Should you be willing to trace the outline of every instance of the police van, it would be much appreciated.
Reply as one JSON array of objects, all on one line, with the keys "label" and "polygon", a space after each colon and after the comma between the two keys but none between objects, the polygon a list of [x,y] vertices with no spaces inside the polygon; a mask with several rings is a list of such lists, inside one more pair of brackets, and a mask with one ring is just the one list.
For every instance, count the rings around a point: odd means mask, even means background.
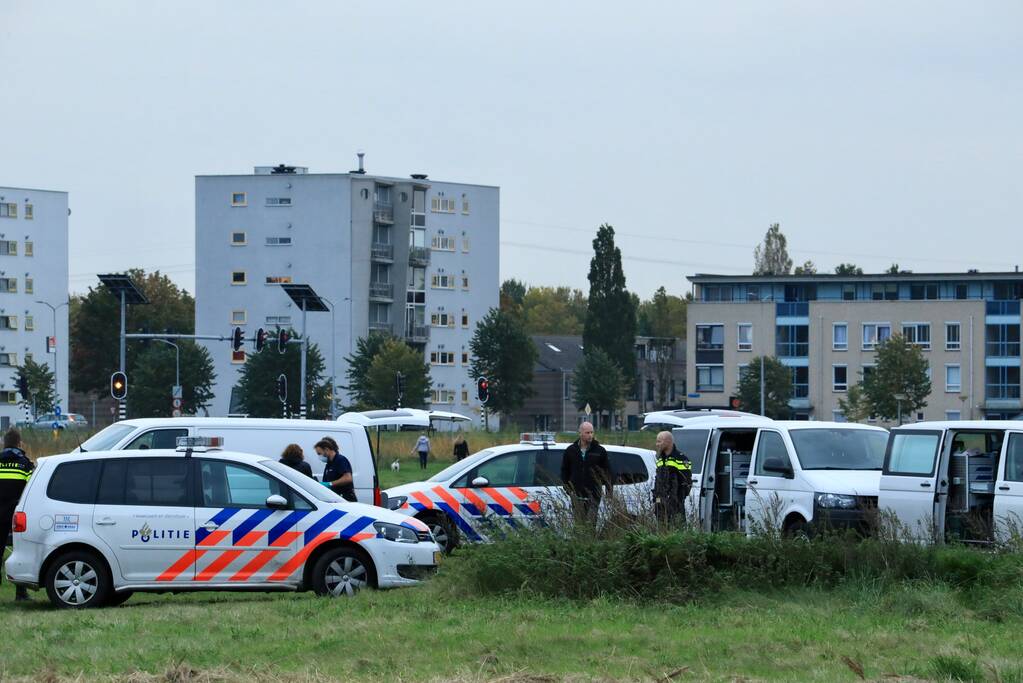
[{"label": "police van", "polygon": [[[478,452],[446,468],[427,480],[394,487],[385,492],[389,508],[428,524],[439,545],[448,553],[464,541],[476,542],[494,540],[511,529],[518,529],[547,522],[569,509],[570,502],[562,487],[561,474],[562,456],[569,443],[555,443],[552,433],[523,433],[518,444],[493,447]],[[649,508],[656,466],[653,450],[601,443],[608,453],[616,500],[628,514],[638,514]],[[607,506],[602,503],[601,514],[607,515]]]},{"label": "police van", "polygon": [[650,424],[670,426],[677,448],[691,460],[693,483],[686,514],[705,531],[743,530],[750,535],[771,529],[786,534],[809,532],[816,526],[851,527],[867,533],[876,519],[879,487],[888,431],[878,427],[847,423],[772,420],[761,416],[719,415],[680,418],[674,425],[665,414],[648,414]]},{"label": "police van", "polygon": [[13,517],[14,551],[5,564],[8,578],[17,585],[45,589],[53,605],[67,609],[121,604],[135,592],[172,592],[202,590],[311,590],[322,595],[347,596],[366,586],[381,588],[414,585],[436,568],[441,553],[426,524],[379,507],[346,501],[322,485],[271,458],[219,450],[218,437],[184,437],[178,450],[155,449],[87,452],[40,458]]}]

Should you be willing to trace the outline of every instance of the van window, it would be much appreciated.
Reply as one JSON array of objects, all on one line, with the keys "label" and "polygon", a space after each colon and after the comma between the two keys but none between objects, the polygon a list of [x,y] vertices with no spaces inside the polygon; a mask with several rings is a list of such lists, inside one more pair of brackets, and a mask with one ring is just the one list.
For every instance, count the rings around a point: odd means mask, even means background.
[{"label": "van window", "polygon": [[933,473],[940,440],[940,432],[894,432],[890,435],[889,452],[886,465],[885,473],[914,476],[929,475]]},{"label": "van window", "polygon": [[701,474],[710,432],[709,430],[684,428],[672,431],[676,448],[692,462],[692,474]]},{"label": "van window", "polygon": [[[642,457],[633,453],[608,451],[610,466],[614,485],[632,484],[646,482],[649,478],[649,473],[646,465]],[[560,485],[560,476],[558,482]]]},{"label": "van window", "polygon": [[756,454],[755,476],[781,477],[782,473],[764,470],[764,463],[769,459],[779,459],[783,466],[792,467],[790,458],[785,444],[780,434],[772,431],[761,431]]},{"label": "van window", "polygon": [[47,490],[47,497],[52,500],[72,503],[87,504],[93,504],[95,500],[97,485],[102,464],[102,460],[86,460],[77,462],[69,462],[58,465],[50,479]]},{"label": "van window", "polygon": [[109,450],[121,440],[136,429],[134,426],[121,424],[114,424],[102,430],[80,445],[83,452]]},{"label": "van window", "polygon": [[189,460],[183,458],[119,458],[105,461],[96,504],[154,506],[169,506],[192,507],[192,502],[187,487]]},{"label": "van window", "polygon": [[134,439],[123,449],[127,450],[166,449],[174,450],[177,446],[177,438],[188,436],[188,430],[183,428],[176,428],[174,429],[156,429],[145,432]]},{"label": "van window", "polygon": [[1005,481],[1023,482],[1023,435],[1019,434],[1010,434],[1006,452]]},{"label": "van window", "polygon": [[788,432],[803,470],[882,470],[888,435],[883,431],[861,428],[839,429],[835,428],[814,428],[810,429],[793,429]]},{"label": "van window", "polygon": [[291,489],[275,478],[243,465],[217,460],[199,460],[199,471],[201,491],[201,507],[266,508],[266,498],[272,495],[280,495],[291,504],[294,498]]}]

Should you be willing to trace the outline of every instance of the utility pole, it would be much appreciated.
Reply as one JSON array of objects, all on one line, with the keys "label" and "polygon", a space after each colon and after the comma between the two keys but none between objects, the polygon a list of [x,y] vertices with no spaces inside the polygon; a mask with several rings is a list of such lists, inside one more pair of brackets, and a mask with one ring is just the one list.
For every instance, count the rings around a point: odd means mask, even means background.
[{"label": "utility pole", "polygon": [[765,362],[763,354],[760,358],[760,415],[766,417],[765,410]]}]

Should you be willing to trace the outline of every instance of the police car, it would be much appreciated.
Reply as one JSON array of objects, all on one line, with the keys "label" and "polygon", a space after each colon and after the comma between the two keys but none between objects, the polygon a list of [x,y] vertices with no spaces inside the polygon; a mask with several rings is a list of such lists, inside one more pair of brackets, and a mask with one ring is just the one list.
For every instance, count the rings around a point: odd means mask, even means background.
[{"label": "police car", "polygon": [[218,450],[218,437],[184,437],[176,450],[86,452],[40,458],[13,517],[14,550],[5,566],[11,582],[31,588],[44,587],[53,605],[67,609],[121,604],[136,591],[245,590],[312,590],[321,595],[346,596],[365,586],[384,588],[415,584],[436,568],[441,552],[425,523],[378,507],[346,501],[322,485],[267,457]]},{"label": "police car", "polygon": [[[482,450],[452,465],[425,481],[402,485],[385,491],[388,507],[411,518],[428,524],[438,544],[448,553],[464,541],[493,541],[509,530],[547,523],[561,511],[567,510],[570,503],[563,489],[560,473],[563,453],[570,444],[554,442],[554,435],[549,433],[527,433],[521,435],[521,443]],[[630,514],[639,514],[650,502],[656,464],[653,450],[601,444],[607,450],[614,480],[614,496]]]}]

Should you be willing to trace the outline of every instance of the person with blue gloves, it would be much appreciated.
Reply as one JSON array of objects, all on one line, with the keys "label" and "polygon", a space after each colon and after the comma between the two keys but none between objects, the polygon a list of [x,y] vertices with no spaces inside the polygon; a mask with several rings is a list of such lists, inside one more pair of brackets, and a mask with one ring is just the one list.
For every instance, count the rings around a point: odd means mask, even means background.
[{"label": "person with blue gloves", "polygon": [[334,439],[328,436],[323,438],[315,444],[314,448],[321,460],[326,464],[321,479],[323,484],[345,499],[351,502],[357,502],[351,465],[348,459],[340,454],[338,445]]}]

